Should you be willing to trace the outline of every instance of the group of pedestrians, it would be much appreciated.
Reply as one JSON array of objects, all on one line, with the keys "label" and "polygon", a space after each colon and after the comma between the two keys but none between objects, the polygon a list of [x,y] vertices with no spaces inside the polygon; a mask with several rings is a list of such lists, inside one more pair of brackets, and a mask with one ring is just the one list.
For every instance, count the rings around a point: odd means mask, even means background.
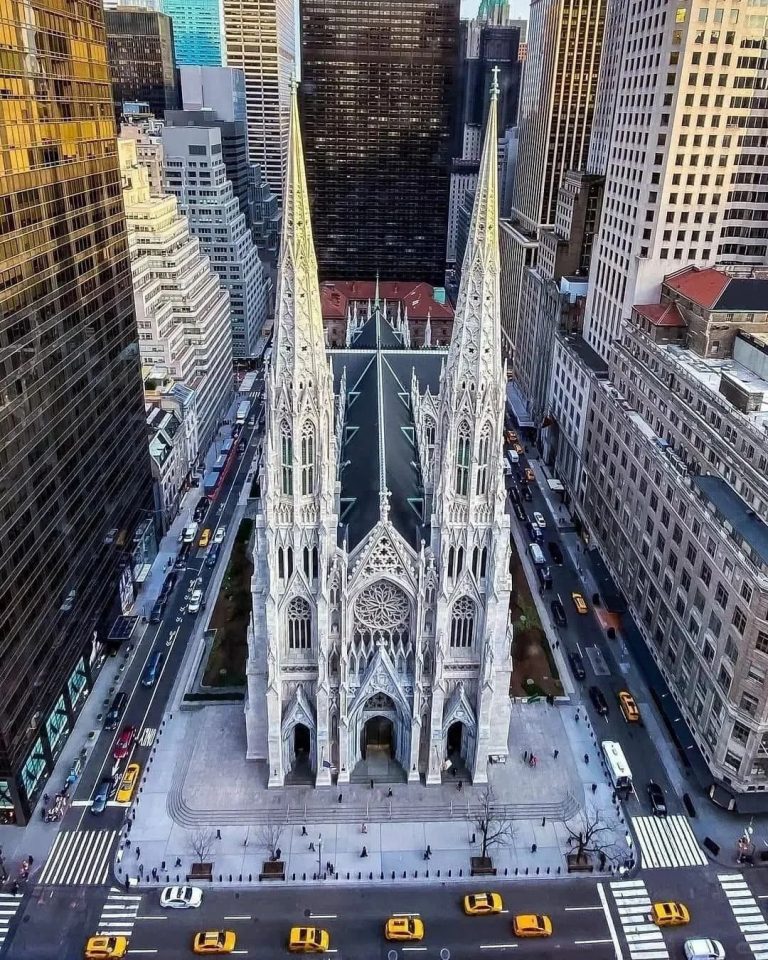
[{"label": "group of pedestrians", "polygon": [[532,751],[525,750],[523,754],[523,762],[527,764],[529,767],[534,768],[537,766],[538,759],[535,753]]}]

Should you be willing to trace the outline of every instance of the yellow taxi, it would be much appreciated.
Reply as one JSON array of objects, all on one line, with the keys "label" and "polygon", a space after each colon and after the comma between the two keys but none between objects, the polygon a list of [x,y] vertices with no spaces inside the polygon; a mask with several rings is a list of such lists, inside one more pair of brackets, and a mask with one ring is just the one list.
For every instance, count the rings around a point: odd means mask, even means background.
[{"label": "yellow taxi", "polygon": [[550,918],[545,915],[532,915],[516,915],[513,920],[513,931],[516,937],[547,937],[552,935],[552,924]]},{"label": "yellow taxi", "polygon": [[421,941],[424,936],[424,926],[423,922],[419,917],[405,916],[393,916],[387,920],[384,933],[387,940],[410,941]]},{"label": "yellow taxi", "polygon": [[329,949],[330,939],[328,932],[319,928],[311,927],[295,927],[290,930],[288,946],[289,952],[301,952],[305,953],[314,952],[325,952]]},{"label": "yellow taxi", "polygon": [[619,691],[618,698],[619,705],[626,722],[631,723],[636,723],[640,721],[640,712],[634,699],[628,691]]},{"label": "yellow taxi", "polygon": [[690,921],[690,915],[687,907],[682,903],[669,901],[671,902],[657,902],[652,904],[651,917],[652,922],[661,927],[666,926],[676,926],[688,924]]},{"label": "yellow taxi", "polygon": [[531,467],[526,467],[524,471],[525,480],[530,483],[533,483],[535,480],[535,475]]},{"label": "yellow taxi", "polygon": [[503,904],[501,896],[498,893],[490,892],[466,895],[463,899],[463,908],[466,915],[475,915],[496,914],[501,912],[503,908]]},{"label": "yellow taxi", "polygon": [[205,528],[202,533],[198,542],[198,547],[205,547],[209,544],[212,532],[210,528]]},{"label": "yellow taxi", "polygon": [[211,954],[229,954],[234,950],[236,943],[236,936],[234,932],[230,931],[222,931],[217,930],[213,931],[198,932],[193,939],[193,953],[204,955]]},{"label": "yellow taxi", "polygon": [[121,780],[115,799],[119,803],[129,803],[131,800],[139,779],[141,769],[139,763],[130,763],[126,769]]},{"label": "yellow taxi", "polygon": [[126,955],[128,944],[128,938],[124,936],[93,936],[87,941],[84,954],[85,960],[113,960],[113,958],[122,958]]},{"label": "yellow taxi", "polygon": [[577,592],[573,592],[571,595],[575,608],[579,614],[586,614],[588,611],[588,606],[583,596]]}]

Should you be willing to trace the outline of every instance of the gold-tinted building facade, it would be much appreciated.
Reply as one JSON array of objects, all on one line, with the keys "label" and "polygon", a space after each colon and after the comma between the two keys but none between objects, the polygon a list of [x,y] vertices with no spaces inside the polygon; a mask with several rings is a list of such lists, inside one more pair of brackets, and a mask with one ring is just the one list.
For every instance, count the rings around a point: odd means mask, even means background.
[{"label": "gold-tinted building facade", "polygon": [[[0,0],[0,822],[24,822],[43,787],[91,683],[92,659],[117,604],[120,569],[133,566],[129,548],[138,522],[153,518],[152,488],[145,431],[138,349],[102,8],[97,0]],[[128,575],[123,574],[123,596],[131,590]]]}]

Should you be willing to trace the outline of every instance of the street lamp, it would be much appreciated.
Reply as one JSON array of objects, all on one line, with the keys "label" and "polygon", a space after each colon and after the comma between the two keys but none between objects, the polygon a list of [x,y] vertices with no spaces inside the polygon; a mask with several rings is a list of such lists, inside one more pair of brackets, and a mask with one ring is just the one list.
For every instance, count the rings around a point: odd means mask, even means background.
[{"label": "street lamp", "polygon": [[318,839],[318,880],[321,879],[322,869],[321,871],[322,853],[322,835],[320,832]]}]

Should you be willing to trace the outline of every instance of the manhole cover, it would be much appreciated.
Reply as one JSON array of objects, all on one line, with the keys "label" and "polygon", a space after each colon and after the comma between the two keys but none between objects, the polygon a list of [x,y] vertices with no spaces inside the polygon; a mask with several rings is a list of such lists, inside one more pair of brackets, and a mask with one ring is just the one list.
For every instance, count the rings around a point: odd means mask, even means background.
[{"label": "manhole cover", "polygon": [[398,956],[398,954],[396,950],[392,949],[390,950],[389,950],[387,954],[388,960],[397,960]]},{"label": "manhole cover", "polygon": [[450,950],[447,948],[441,948],[440,954],[441,960],[450,960]]}]

